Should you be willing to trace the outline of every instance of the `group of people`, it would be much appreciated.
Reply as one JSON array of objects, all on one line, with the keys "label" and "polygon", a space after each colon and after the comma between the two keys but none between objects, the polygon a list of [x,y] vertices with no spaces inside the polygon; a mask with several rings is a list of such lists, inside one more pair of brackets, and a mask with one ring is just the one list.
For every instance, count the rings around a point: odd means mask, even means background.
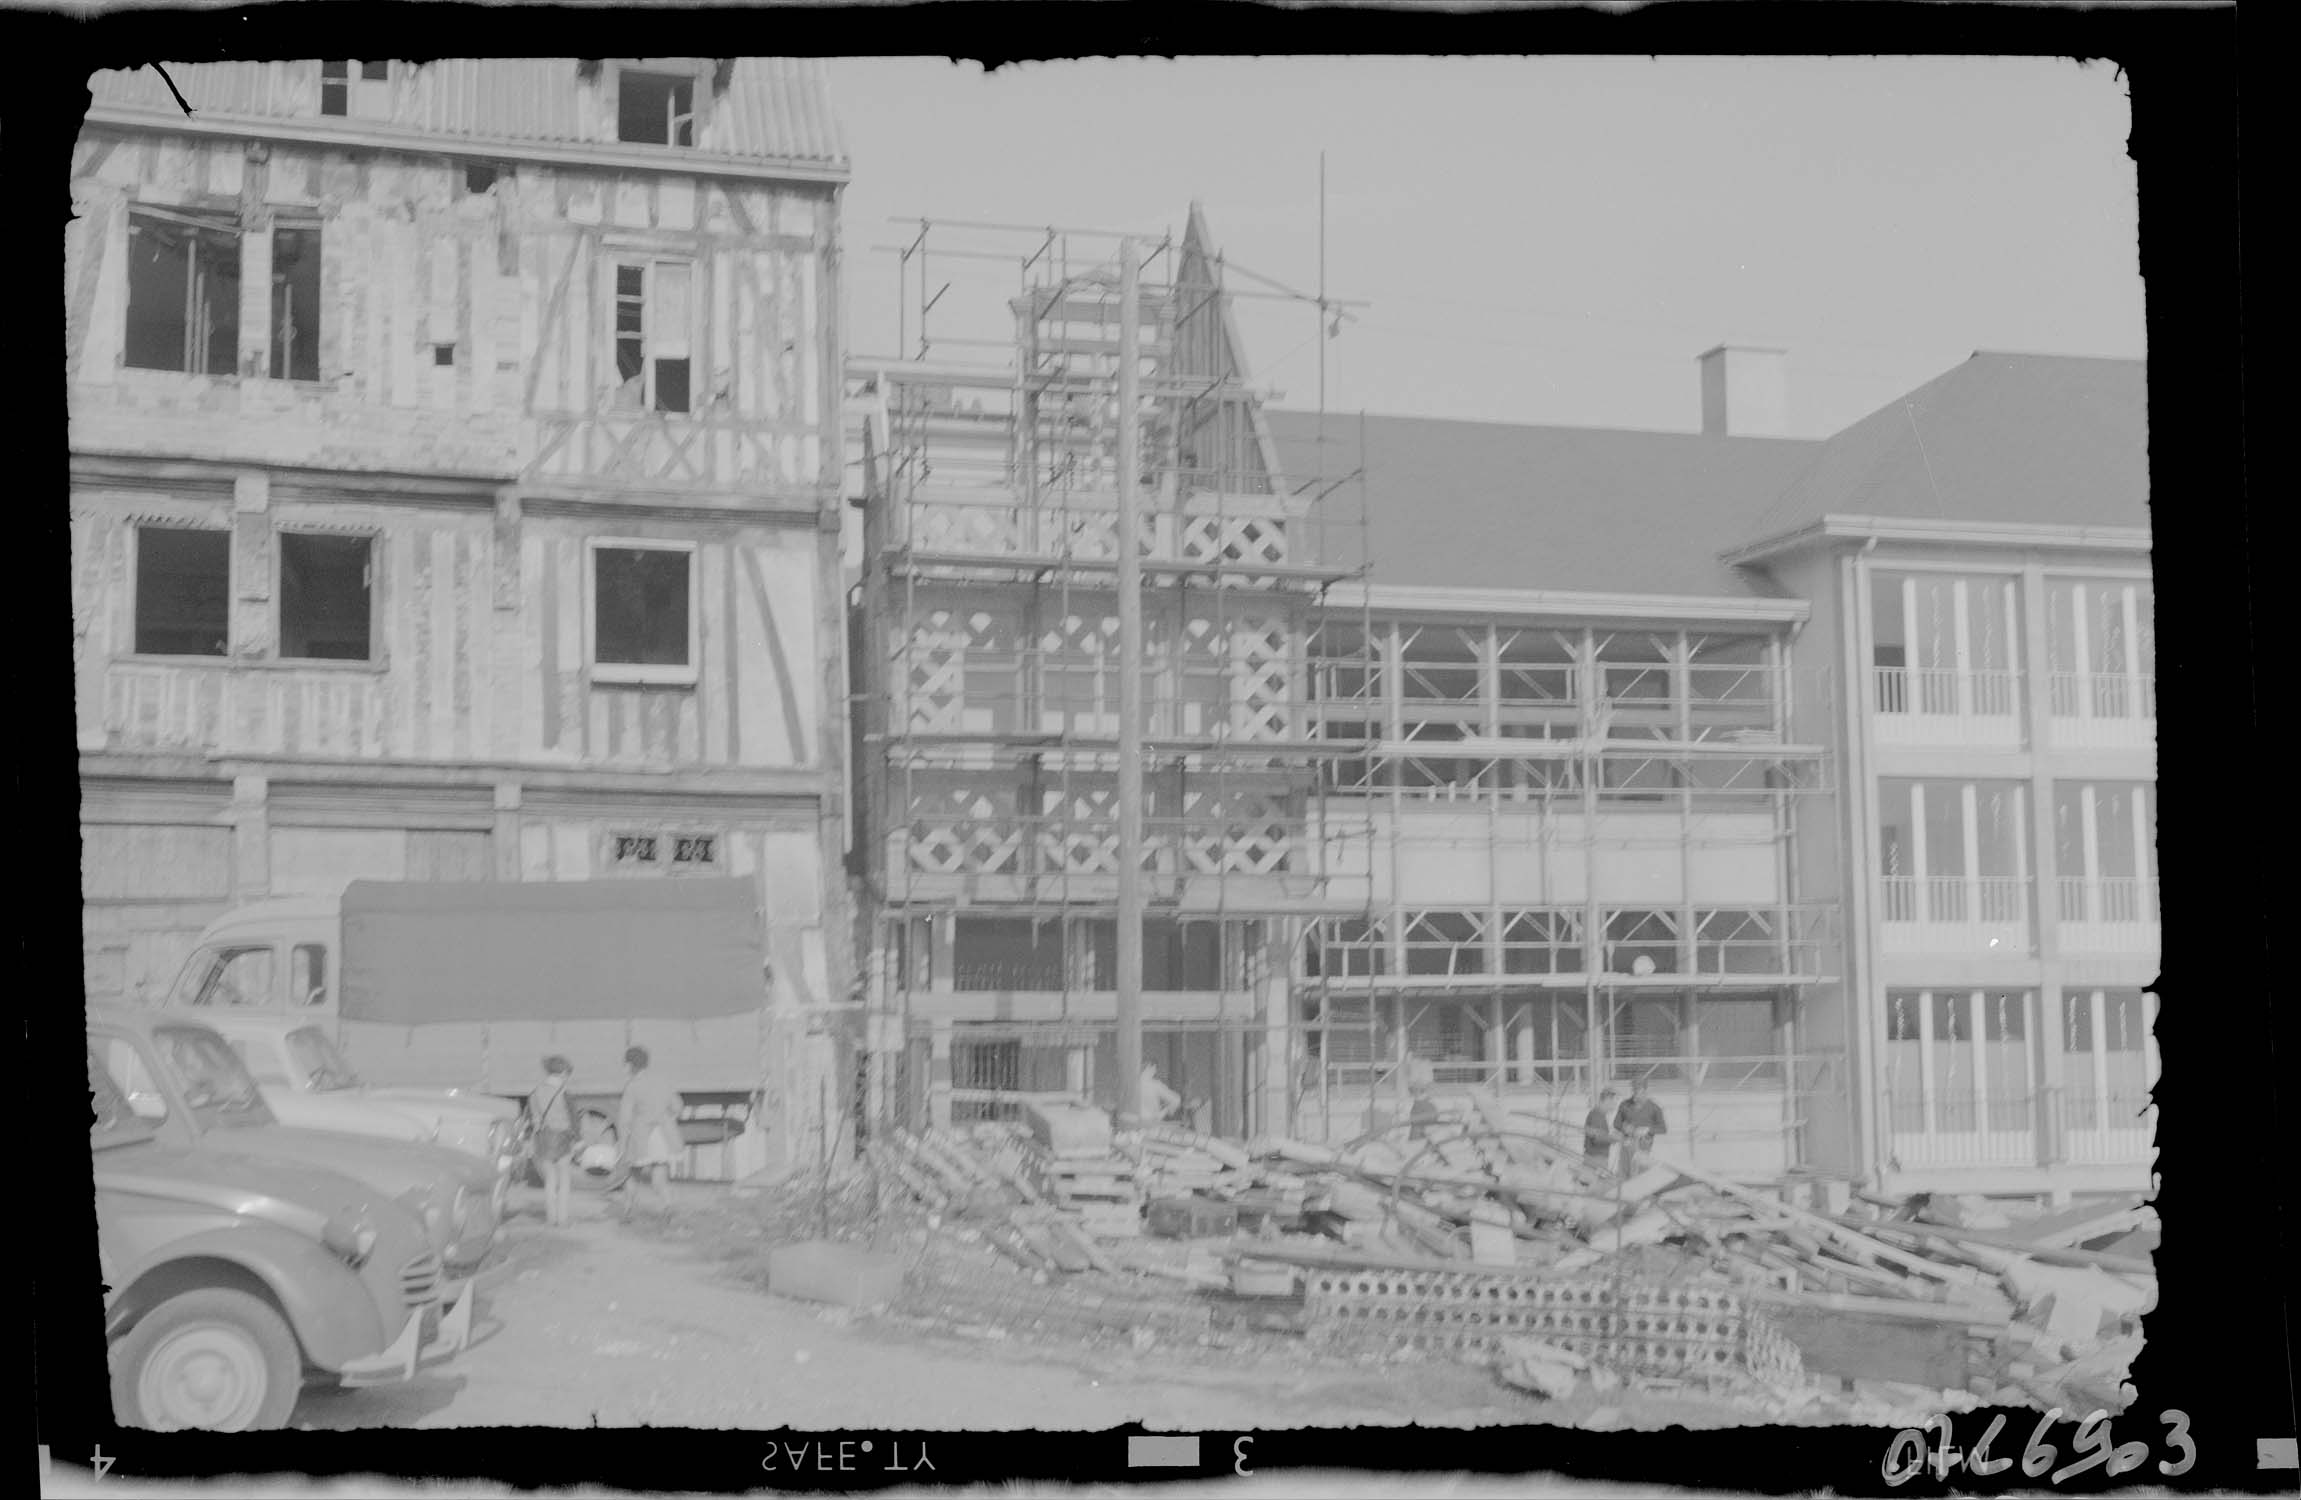
[{"label": "group of people", "polygon": [[[636,1206],[637,1187],[646,1187],[664,1218],[671,1212],[666,1179],[679,1147],[680,1096],[659,1074],[649,1070],[650,1058],[646,1048],[633,1045],[624,1055],[626,1078],[617,1113],[617,1158],[630,1169],[618,1191],[626,1192],[617,1209],[619,1219],[628,1223]],[[544,1185],[546,1222],[554,1227],[570,1224],[573,1180],[581,1143],[569,1097],[573,1064],[561,1054],[543,1060],[543,1076],[528,1095],[523,1109],[532,1134],[532,1155]]]},{"label": "group of people", "polygon": [[1623,1100],[1619,1089],[1610,1085],[1602,1089],[1586,1118],[1584,1130],[1584,1157],[1590,1165],[1604,1169],[1612,1157],[1617,1175],[1626,1181],[1648,1162],[1655,1137],[1668,1131],[1661,1107],[1650,1097],[1647,1080],[1641,1077],[1633,1081],[1629,1098]]},{"label": "group of people", "polygon": [[[1631,1082],[1628,1099],[1617,1086],[1602,1087],[1586,1117],[1584,1129],[1584,1158],[1591,1167],[1612,1170],[1625,1181],[1649,1163],[1655,1138],[1668,1132],[1663,1109],[1651,1098],[1647,1078],[1640,1077]],[[1429,1070],[1418,1065],[1409,1077],[1408,1138],[1425,1140],[1442,1119]]]}]

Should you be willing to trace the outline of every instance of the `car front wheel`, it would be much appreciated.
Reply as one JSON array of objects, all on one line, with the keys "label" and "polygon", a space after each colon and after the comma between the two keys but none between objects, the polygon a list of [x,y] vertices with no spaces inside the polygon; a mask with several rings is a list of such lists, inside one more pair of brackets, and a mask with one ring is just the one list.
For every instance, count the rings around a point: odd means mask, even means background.
[{"label": "car front wheel", "polygon": [[294,1336],[284,1319],[263,1300],[244,1292],[223,1288],[205,1288],[178,1295],[153,1310],[113,1346],[111,1380],[116,1417],[123,1426],[162,1431],[193,1429],[232,1431],[274,1429],[285,1425],[299,1395],[301,1362]]}]

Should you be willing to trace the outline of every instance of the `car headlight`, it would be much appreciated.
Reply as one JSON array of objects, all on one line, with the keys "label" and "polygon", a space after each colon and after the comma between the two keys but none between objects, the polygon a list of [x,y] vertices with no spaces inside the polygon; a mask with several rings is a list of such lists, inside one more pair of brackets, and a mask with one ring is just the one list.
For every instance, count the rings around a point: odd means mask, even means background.
[{"label": "car headlight", "polygon": [[322,1230],[321,1239],[326,1247],[355,1268],[364,1264],[372,1252],[377,1240],[377,1231],[365,1216],[356,1216],[340,1212],[329,1217]]},{"label": "car headlight", "polygon": [[499,1119],[490,1123],[487,1135],[487,1154],[492,1157],[501,1157],[509,1153],[512,1141],[511,1132],[507,1122]]},{"label": "car headlight", "polygon": [[434,1236],[439,1235],[446,1225],[446,1210],[437,1191],[423,1188],[410,1188],[399,1201],[423,1222],[428,1232]]}]

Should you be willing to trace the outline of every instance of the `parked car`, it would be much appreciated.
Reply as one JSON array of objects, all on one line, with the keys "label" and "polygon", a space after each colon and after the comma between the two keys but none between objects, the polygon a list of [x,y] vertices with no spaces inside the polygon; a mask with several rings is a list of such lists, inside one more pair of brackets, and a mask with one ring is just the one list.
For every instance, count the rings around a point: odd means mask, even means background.
[{"label": "parked car", "polygon": [[468,1342],[473,1285],[447,1283],[421,1223],[362,1183],[321,1169],[253,1161],[165,1144],[152,1122],[137,1114],[92,1046],[87,1056],[91,1095],[90,1147],[113,1406],[122,1426],[155,1429],[245,1430],[283,1427],[306,1384],[356,1386],[398,1382],[454,1356]]},{"label": "parked car", "polygon": [[490,1098],[487,1109],[442,1090],[378,1090],[367,1085],[346,1061],[325,1028],[310,1021],[274,1014],[216,1011],[198,1017],[224,1037],[257,1080],[266,1104],[284,1125],[432,1141],[490,1164],[498,1176],[498,1209],[516,1157],[518,1105]]},{"label": "parked car", "polygon": [[105,1006],[88,1010],[88,1043],[137,1116],[150,1122],[160,1142],[265,1162],[294,1163],[342,1172],[416,1213],[450,1273],[461,1275],[477,1267],[492,1246],[499,1223],[495,1173],[480,1161],[435,1145],[284,1126],[267,1106],[253,1077],[222,1036],[202,1022],[178,1015]]}]

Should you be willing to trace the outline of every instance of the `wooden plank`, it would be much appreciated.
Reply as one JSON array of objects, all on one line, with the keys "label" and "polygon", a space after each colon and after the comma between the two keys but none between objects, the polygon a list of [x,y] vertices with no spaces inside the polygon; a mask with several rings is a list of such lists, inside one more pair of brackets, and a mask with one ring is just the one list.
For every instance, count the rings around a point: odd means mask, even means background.
[{"label": "wooden plank", "polygon": [[2153,1262],[2135,1257],[2078,1249],[2032,1244],[2004,1232],[1952,1228],[1909,1221],[1878,1222],[1848,1219],[1842,1222],[1860,1224],[1874,1232],[1890,1232],[1921,1239],[1941,1240],[1955,1244],[1975,1244],[2008,1250],[2048,1264],[2093,1267],[2129,1275],[2156,1276]]},{"label": "wooden plank", "polygon": [[1771,1213],[1785,1215],[1847,1248],[1865,1251],[1879,1260],[1937,1280],[1977,1283],[1983,1279],[1982,1274],[1966,1267],[1946,1265],[1900,1249],[1849,1229],[1832,1218],[1780,1203],[1774,1196],[1750,1188],[1691,1164],[1677,1164],[1679,1173],[1729,1196],[1764,1207]]}]

